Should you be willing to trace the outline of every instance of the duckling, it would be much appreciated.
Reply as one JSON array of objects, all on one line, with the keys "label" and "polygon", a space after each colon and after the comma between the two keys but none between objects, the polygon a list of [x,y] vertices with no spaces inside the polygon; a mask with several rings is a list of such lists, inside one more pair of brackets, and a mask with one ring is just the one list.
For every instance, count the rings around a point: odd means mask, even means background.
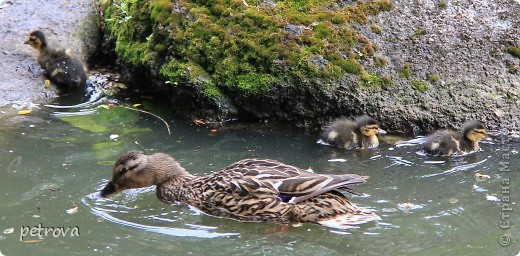
[{"label": "duckling", "polygon": [[487,130],[479,121],[470,121],[465,123],[462,129],[462,133],[449,130],[440,130],[428,136],[422,145],[425,152],[430,154],[450,156],[453,154],[464,154],[476,151],[480,149],[478,142],[486,137]]},{"label": "duckling", "polygon": [[327,126],[324,127],[321,133],[321,140],[331,145],[349,150],[356,149],[374,148],[379,146],[379,142],[376,134],[386,134],[386,131],[380,129],[377,121],[371,117],[364,115],[351,120],[344,118],[337,119]]},{"label": "duckling", "polygon": [[38,50],[37,62],[38,62],[46,72],[50,80],[54,82],[58,85],[69,89],[76,88],[84,88],[87,80],[86,69],[84,65],[80,59],[72,55],[72,51],[69,49],[53,48],[48,45],[44,33],[40,31],[34,31],[29,34],[29,38],[25,43]]},{"label": "duckling", "polygon": [[131,150],[125,153],[118,158],[113,169],[113,178],[100,192],[101,197],[108,197],[127,189],[145,187],[156,185],[156,195],[162,202],[171,204],[179,202],[193,206],[208,215],[240,221],[249,222],[301,223],[308,222],[339,228],[347,228],[352,225],[356,225],[380,219],[377,215],[368,210],[352,204],[349,200],[341,191],[357,194],[347,186],[366,182],[361,176],[353,174],[329,175],[314,174],[311,170],[305,170],[270,159],[245,159],[237,162],[217,172],[204,176],[196,176],[189,173],[172,157],[163,153],[158,153],[147,155],[140,151]]}]

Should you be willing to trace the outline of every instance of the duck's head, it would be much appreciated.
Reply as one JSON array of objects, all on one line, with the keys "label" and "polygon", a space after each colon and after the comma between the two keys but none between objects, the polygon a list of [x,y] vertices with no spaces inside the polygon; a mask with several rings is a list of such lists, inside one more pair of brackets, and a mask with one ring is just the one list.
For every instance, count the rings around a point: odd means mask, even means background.
[{"label": "duck's head", "polygon": [[355,120],[359,127],[360,131],[363,136],[370,137],[374,136],[377,134],[386,134],[385,130],[379,128],[379,125],[377,121],[373,118],[369,116],[365,115],[363,116],[357,117]]},{"label": "duck's head", "polygon": [[29,34],[29,39],[23,43],[28,44],[38,50],[40,50],[46,47],[47,45],[46,39],[44,33],[38,30],[36,31],[34,31]]},{"label": "duck's head", "polygon": [[146,187],[160,184],[175,176],[189,175],[182,166],[170,156],[162,153],[158,153],[150,155],[146,155],[141,151],[132,150],[125,153],[118,158],[113,169],[113,176],[111,181],[104,187],[100,193],[102,197],[110,197],[110,196],[121,192],[126,189]]},{"label": "duck's head", "polygon": [[477,142],[481,140],[485,139],[487,131],[484,125],[481,123],[477,121],[469,121],[464,124],[464,125],[462,129],[462,133],[464,137],[473,142]]}]

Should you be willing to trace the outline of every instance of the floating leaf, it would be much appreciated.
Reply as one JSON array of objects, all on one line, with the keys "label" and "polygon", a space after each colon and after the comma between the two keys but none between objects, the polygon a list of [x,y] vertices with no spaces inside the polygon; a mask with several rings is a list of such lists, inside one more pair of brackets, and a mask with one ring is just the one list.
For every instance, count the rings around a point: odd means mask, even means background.
[{"label": "floating leaf", "polygon": [[136,103],[138,104],[133,104],[133,107],[136,108],[142,106],[142,104]]},{"label": "floating leaf", "polygon": [[24,243],[36,243],[44,241],[41,239],[37,239],[39,240],[23,240]]},{"label": "floating leaf", "polygon": [[112,140],[119,138],[119,135],[117,134],[112,134],[108,137]]},{"label": "floating leaf", "polygon": [[3,231],[3,234],[10,234],[14,232],[14,227],[6,229]]},{"label": "floating leaf", "polygon": [[480,182],[488,179],[491,177],[488,175],[481,174],[479,173],[475,173],[475,177],[478,182]]},{"label": "floating leaf", "polygon": [[78,207],[76,207],[66,210],[66,213],[69,214],[74,214],[78,212]]},{"label": "floating leaf", "polygon": [[454,204],[459,202],[459,199],[455,198],[450,198],[448,199],[450,203]]},{"label": "floating leaf", "polygon": [[20,115],[26,115],[31,113],[33,111],[30,109],[26,110],[21,110],[17,113]]},{"label": "floating leaf", "polygon": [[215,133],[219,131],[216,129],[211,129],[210,132]]},{"label": "floating leaf", "polygon": [[199,125],[203,125],[206,123],[202,120],[200,119],[196,119],[192,121],[194,124]]},{"label": "floating leaf", "polygon": [[497,199],[499,198],[493,195],[490,195],[486,194],[486,200],[490,201],[499,202],[500,200],[501,199]]}]

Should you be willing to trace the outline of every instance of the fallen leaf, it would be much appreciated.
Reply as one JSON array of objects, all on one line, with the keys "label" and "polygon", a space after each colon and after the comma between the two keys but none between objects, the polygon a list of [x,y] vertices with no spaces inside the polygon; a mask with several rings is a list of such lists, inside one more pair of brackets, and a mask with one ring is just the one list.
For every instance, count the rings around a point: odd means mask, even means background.
[{"label": "fallen leaf", "polygon": [[203,125],[206,123],[202,120],[200,119],[196,119],[192,121],[194,124],[199,125]]},{"label": "fallen leaf", "polygon": [[78,207],[76,207],[66,210],[67,214],[74,214],[78,212]]},{"label": "fallen leaf", "polygon": [[142,106],[142,104],[136,103],[138,104],[133,104],[133,106],[134,108]]},{"label": "fallen leaf", "polygon": [[49,88],[50,86],[50,80],[45,80],[44,86],[45,88]]},{"label": "fallen leaf", "polygon": [[14,232],[14,227],[7,229],[3,231],[3,234],[10,234]]},{"label": "fallen leaf", "polygon": [[17,113],[20,115],[26,115],[31,113],[33,111],[29,109],[27,110],[21,110]]}]

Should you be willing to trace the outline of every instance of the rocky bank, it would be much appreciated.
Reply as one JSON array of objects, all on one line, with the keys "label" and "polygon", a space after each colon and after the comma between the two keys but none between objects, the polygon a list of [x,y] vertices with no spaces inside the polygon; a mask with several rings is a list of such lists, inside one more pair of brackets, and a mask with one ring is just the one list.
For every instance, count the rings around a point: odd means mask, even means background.
[{"label": "rocky bank", "polygon": [[58,96],[56,87],[44,88],[44,72],[36,60],[37,51],[25,44],[29,33],[34,30],[40,30],[45,33],[50,44],[65,48],[69,48],[82,56],[84,60],[90,61],[90,57],[95,55],[99,47],[100,35],[97,20],[96,4],[90,0],[69,1],[65,0],[0,0],[0,53],[2,57],[0,63],[0,106],[7,106],[1,109],[4,113],[16,111],[17,108],[31,108],[40,103],[48,103]]},{"label": "rocky bank", "polygon": [[[157,16],[176,12],[187,18],[181,22],[198,22],[196,14],[190,15],[195,9],[188,10],[176,1],[158,11],[154,3],[145,11],[127,6],[129,16],[140,21],[133,36],[124,40],[140,40],[140,46],[145,45],[144,54],[146,61],[134,66],[128,54],[119,54],[118,62],[123,68],[125,76],[136,91],[158,95],[166,95],[176,107],[172,110],[193,118],[221,121],[233,118],[290,122],[300,126],[321,125],[338,116],[344,115],[351,116],[366,113],[378,119],[386,129],[407,132],[418,132],[441,127],[458,128],[465,120],[474,119],[483,121],[492,129],[517,129],[519,124],[520,90],[520,57],[512,53],[520,47],[520,4],[512,0],[482,1],[454,1],[402,0],[392,2],[395,8],[369,16],[367,22],[353,22],[348,25],[359,33],[358,38],[367,37],[374,52],[361,52],[354,47],[355,58],[363,67],[363,72],[355,74],[347,73],[340,78],[330,79],[321,77],[287,76],[270,83],[265,93],[249,93],[217,85],[218,93],[207,94],[208,74],[196,75],[187,80],[175,80],[165,75],[162,69],[172,57],[158,57],[157,45],[161,42],[160,51],[174,49],[167,37],[176,31],[169,20],[158,22]],[[110,52],[125,41],[114,35],[122,32],[109,27],[104,36],[104,51]],[[297,36],[308,27],[303,24],[286,23],[284,29]],[[266,11],[281,3],[261,0],[258,4]],[[339,6],[355,5],[360,2],[340,1]],[[322,56],[315,57],[312,62],[318,66]],[[291,72],[292,67],[279,66],[283,71]],[[139,33],[148,33],[148,44]],[[262,9],[250,3],[247,8]],[[309,25],[319,26],[319,20]],[[172,56],[181,59],[187,56]],[[195,73],[188,67],[187,72]],[[364,54],[369,54],[370,58],[365,58]],[[249,11],[240,6],[243,12]]]}]

